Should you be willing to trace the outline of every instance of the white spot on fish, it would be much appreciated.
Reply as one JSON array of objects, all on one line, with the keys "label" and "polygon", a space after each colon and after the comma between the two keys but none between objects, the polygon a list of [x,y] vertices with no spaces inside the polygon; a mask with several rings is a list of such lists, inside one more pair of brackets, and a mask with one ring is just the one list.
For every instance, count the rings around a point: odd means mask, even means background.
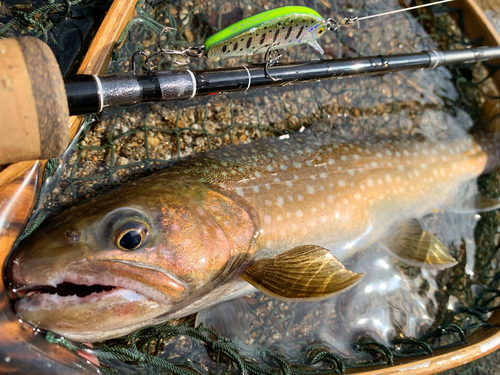
[{"label": "white spot on fish", "polygon": [[303,200],[303,196],[299,194],[297,197],[298,200],[301,201]]},{"label": "white spot on fish", "polygon": [[277,202],[276,202],[278,206],[282,207],[284,203],[284,201],[283,197],[279,196],[277,198]]},{"label": "white spot on fish", "polygon": [[334,196],[332,195],[328,195],[327,198],[328,202],[333,202],[334,200]]},{"label": "white spot on fish", "polygon": [[243,197],[244,196],[244,192],[242,188],[238,187],[235,190],[236,194],[238,194],[238,195]]},{"label": "white spot on fish", "polygon": [[382,154],[378,152],[377,154],[376,152],[376,156],[381,159],[382,158]]},{"label": "white spot on fish", "polygon": [[360,159],[359,155],[355,154],[354,153],[353,157],[355,160],[359,160]]},{"label": "white spot on fish", "polygon": [[349,169],[348,172],[349,175],[354,176],[355,172],[353,169]]},{"label": "white spot on fish", "polygon": [[303,216],[303,212],[301,210],[297,210],[295,213],[295,214],[297,218],[301,218]]},{"label": "white spot on fish", "polygon": [[258,186],[252,186],[252,189],[254,193],[259,193],[260,190]]},{"label": "white spot on fish", "polygon": [[293,182],[291,181],[286,181],[285,184],[287,187],[292,188],[293,186]]},{"label": "white spot on fish", "polygon": [[360,200],[361,198],[361,194],[360,193],[356,193],[354,197],[355,197],[356,200]]},{"label": "white spot on fish", "polygon": [[346,161],[347,160],[347,156],[343,155],[342,154],[341,159],[342,161]]},{"label": "white spot on fish", "polygon": [[269,225],[272,222],[271,217],[270,215],[264,215],[263,220],[264,218],[264,223]]},{"label": "white spot on fish", "polygon": [[332,165],[335,164],[335,160],[333,159],[328,159],[328,164]]},{"label": "white spot on fish", "polygon": [[256,171],[255,174],[255,176],[256,178],[260,178],[261,176],[261,172],[260,171]]},{"label": "white spot on fish", "polygon": [[398,168],[399,171],[402,172],[404,171],[404,167],[401,165],[399,165]]},{"label": "white spot on fish", "polygon": [[389,150],[386,150],[386,154],[389,156],[393,155],[391,154],[393,153]]},{"label": "white spot on fish", "polygon": [[371,187],[375,184],[374,183],[372,179],[368,179],[367,182],[368,186]]},{"label": "white spot on fish", "polygon": [[319,177],[322,179],[326,179],[327,177],[327,173],[322,172],[322,173],[319,174]]},{"label": "white spot on fish", "polygon": [[391,181],[392,183],[392,178],[390,174],[386,174],[385,177],[386,181],[390,183]]},{"label": "white spot on fish", "polygon": [[309,185],[308,184],[307,189],[308,194],[312,195],[313,194],[315,193],[315,190],[313,186]]},{"label": "white spot on fish", "polygon": [[377,166],[377,163],[375,162],[371,162],[371,166],[374,168],[378,167]]},{"label": "white spot on fish", "polygon": [[396,152],[395,155],[396,157],[400,158],[401,156],[400,152]]},{"label": "white spot on fish", "polygon": [[345,187],[346,185],[345,181],[341,179],[339,180],[338,181],[338,185],[341,187]]},{"label": "white spot on fish", "polygon": [[272,201],[270,200],[265,200],[265,204],[268,206],[271,206],[272,205]]},{"label": "white spot on fish", "polygon": [[275,182],[273,183],[279,183],[282,181],[277,177],[275,177],[273,181]]}]

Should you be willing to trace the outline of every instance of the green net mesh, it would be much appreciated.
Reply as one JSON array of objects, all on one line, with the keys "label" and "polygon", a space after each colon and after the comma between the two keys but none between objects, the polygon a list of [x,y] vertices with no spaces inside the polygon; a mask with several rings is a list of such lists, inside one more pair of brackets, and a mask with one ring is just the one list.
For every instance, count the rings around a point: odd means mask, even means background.
[{"label": "green net mesh", "polygon": [[59,62],[63,75],[67,73],[72,67],[76,68],[81,57],[85,50],[90,39],[90,35],[100,23],[107,10],[112,2],[111,0],[39,1],[25,1],[21,2],[8,0],[0,2],[0,39],[25,35],[30,35],[40,38],[52,48]]},{"label": "green net mesh", "polygon": [[[39,206],[24,237],[49,215],[136,177],[168,165],[169,161],[233,144],[247,143],[260,138],[292,133],[321,119],[329,119],[340,133],[352,135],[372,134],[397,136],[411,134],[430,112],[456,116],[465,111],[475,120],[479,119],[481,106],[491,89],[487,69],[478,65],[430,71],[402,72],[384,76],[337,80],[195,99],[184,102],[151,104],[105,112],[100,118],[88,116],[78,139],[70,148],[59,168],[56,161],[49,162],[46,173],[48,177],[39,200]],[[395,336],[389,345],[361,335],[351,344],[356,350],[349,356],[341,356],[326,343],[315,341],[313,321],[323,319],[332,310],[326,301],[304,316],[294,316],[294,304],[285,304],[261,295],[250,296],[254,311],[261,315],[260,321],[251,326],[247,342],[231,340],[212,329],[201,326],[194,328],[194,316],[141,330],[122,338],[92,345],[76,344],[48,333],[47,339],[73,350],[89,351],[98,358],[104,374],[161,373],[188,374],[209,372],[251,374],[314,374],[343,372],[355,368],[393,363],[395,358],[431,355],[435,349],[466,343],[466,334],[481,326],[488,327],[487,320],[498,306],[498,274],[499,216],[494,212],[483,215],[476,228],[477,253],[473,278],[464,275],[466,259],[463,245],[450,250],[460,264],[440,274],[434,323],[425,333],[415,338]],[[109,73],[129,70],[132,53],[139,51],[154,52],[157,34],[165,24],[175,28],[162,42],[172,48],[200,45],[212,33],[244,17],[279,6],[300,5],[312,7],[326,17],[362,16],[395,9],[399,6],[396,1],[301,1],[297,2],[192,0],[167,2],[143,1],[138,3],[136,18],[131,21],[115,50]],[[452,8],[436,8],[412,14],[402,14],[381,18],[325,35],[321,42],[328,58],[412,52],[433,48],[458,49],[482,43],[464,38],[457,11]],[[261,61],[259,55],[237,59],[193,60],[189,65],[195,69],[240,65],[244,63]],[[309,46],[286,49],[283,61],[313,60],[319,57]],[[480,188],[491,197],[498,195],[498,174],[480,178]],[[295,347],[285,354],[273,347],[273,343],[286,335],[294,335]],[[25,27],[23,21],[16,18],[5,25],[13,29]],[[419,277],[420,270],[408,266],[402,272],[412,277]],[[175,66],[159,60],[158,66],[164,70]],[[52,7],[51,12],[65,12],[69,3],[64,2],[66,8]],[[449,309],[450,295],[457,303]],[[328,318],[334,324],[337,312]],[[42,28],[32,34],[41,36]]]}]

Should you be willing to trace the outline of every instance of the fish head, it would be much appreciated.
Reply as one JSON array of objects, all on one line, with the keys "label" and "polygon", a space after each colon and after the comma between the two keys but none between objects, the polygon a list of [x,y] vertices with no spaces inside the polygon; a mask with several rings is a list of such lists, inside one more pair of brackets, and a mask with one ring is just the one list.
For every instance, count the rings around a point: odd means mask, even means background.
[{"label": "fish head", "polygon": [[7,273],[13,291],[22,297],[14,303],[19,317],[37,327],[58,333],[76,341],[97,341],[126,334],[161,316],[167,317],[174,311],[209,291],[227,270],[234,258],[247,250],[253,236],[254,226],[246,210],[228,197],[201,184],[193,184],[183,181],[170,181],[149,179],[128,187],[120,188],[87,203],[75,206],[39,228],[17,248],[11,257]]}]

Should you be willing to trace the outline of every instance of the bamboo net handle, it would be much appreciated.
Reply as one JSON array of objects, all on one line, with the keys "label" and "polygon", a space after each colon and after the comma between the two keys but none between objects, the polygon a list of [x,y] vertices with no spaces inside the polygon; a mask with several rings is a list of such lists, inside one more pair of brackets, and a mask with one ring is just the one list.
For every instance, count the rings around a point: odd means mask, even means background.
[{"label": "bamboo net handle", "polygon": [[[2,342],[0,342],[0,354],[2,358],[0,365],[0,373],[14,373],[33,374],[48,371],[46,366],[50,365],[50,374],[66,374],[97,373],[97,369],[81,357],[61,347],[50,343],[41,337],[36,335],[30,327],[24,324],[20,324],[11,310],[7,295],[7,289],[0,287],[0,332],[2,332]],[[0,268],[2,277],[3,265],[15,241],[25,224],[32,211],[38,192],[46,160],[37,160],[14,163],[0,170]],[[105,72],[114,46],[126,25],[132,17],[135,9],[136,1],[130,0],[114,0],[95,37],[77,73],[84,74],[101,74]],[[69,118],[70,139],[75,135],[83,119],[75,116]]]}]

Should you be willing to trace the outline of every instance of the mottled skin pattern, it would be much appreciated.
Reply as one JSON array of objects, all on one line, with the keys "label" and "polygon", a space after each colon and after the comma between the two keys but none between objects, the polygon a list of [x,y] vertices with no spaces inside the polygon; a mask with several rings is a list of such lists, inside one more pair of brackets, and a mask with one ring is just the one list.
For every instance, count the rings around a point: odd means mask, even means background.
[{"label": "mottled skin pattern", "polygon": [[[252,289],[239,276],[247,261],[272,256],[301,245],[317,245],[325,247],[341,259],[348,251],[361,249],[382,237],[387,229],[399,221],[422,216],[451,199],[459,185],[496,166],[491,161],[499,159],[499,148],[486,138],[478,143],[469,135],[446,143],[433,143],[417,137],[403,141],[353,142],[308,132],[285,139],[267,139],[198,156],[69,210],[41,228],[21,246],[12,259],[9,275],[18,291],[29,290],[36,286],[56,285],[66,282],[82,285],[105,285],[117,287],[113,291],[96,293],[82,298],[75,296],[63,297],[42,293],[20,300],[15,306],[20,317],[33,324],[79,341],[97,341],[119,336],[133,331],[140,327],[188,314],[222,301],[249,293]],[[116,240],[124,230],[131,227],[142,229],[146,235],[137,250],[119,250]],[[487,162],[487,150],[497,154]]]},{"label": "mottled skin pattern", "polygon": [[321,36],[327,30],[326,23],[321,17],[317,17],[305,14],[296,14],[292,16],[279,17],[271,21],[266,22],[259,26],[253,28],[238,35],[228,39],[211,47],[206,53],[208,58],[217,57],[227,57],[248,55],[266,52],[268,49],[273,50],[279,49],[293,45],[308,43],[314,41]]}]

